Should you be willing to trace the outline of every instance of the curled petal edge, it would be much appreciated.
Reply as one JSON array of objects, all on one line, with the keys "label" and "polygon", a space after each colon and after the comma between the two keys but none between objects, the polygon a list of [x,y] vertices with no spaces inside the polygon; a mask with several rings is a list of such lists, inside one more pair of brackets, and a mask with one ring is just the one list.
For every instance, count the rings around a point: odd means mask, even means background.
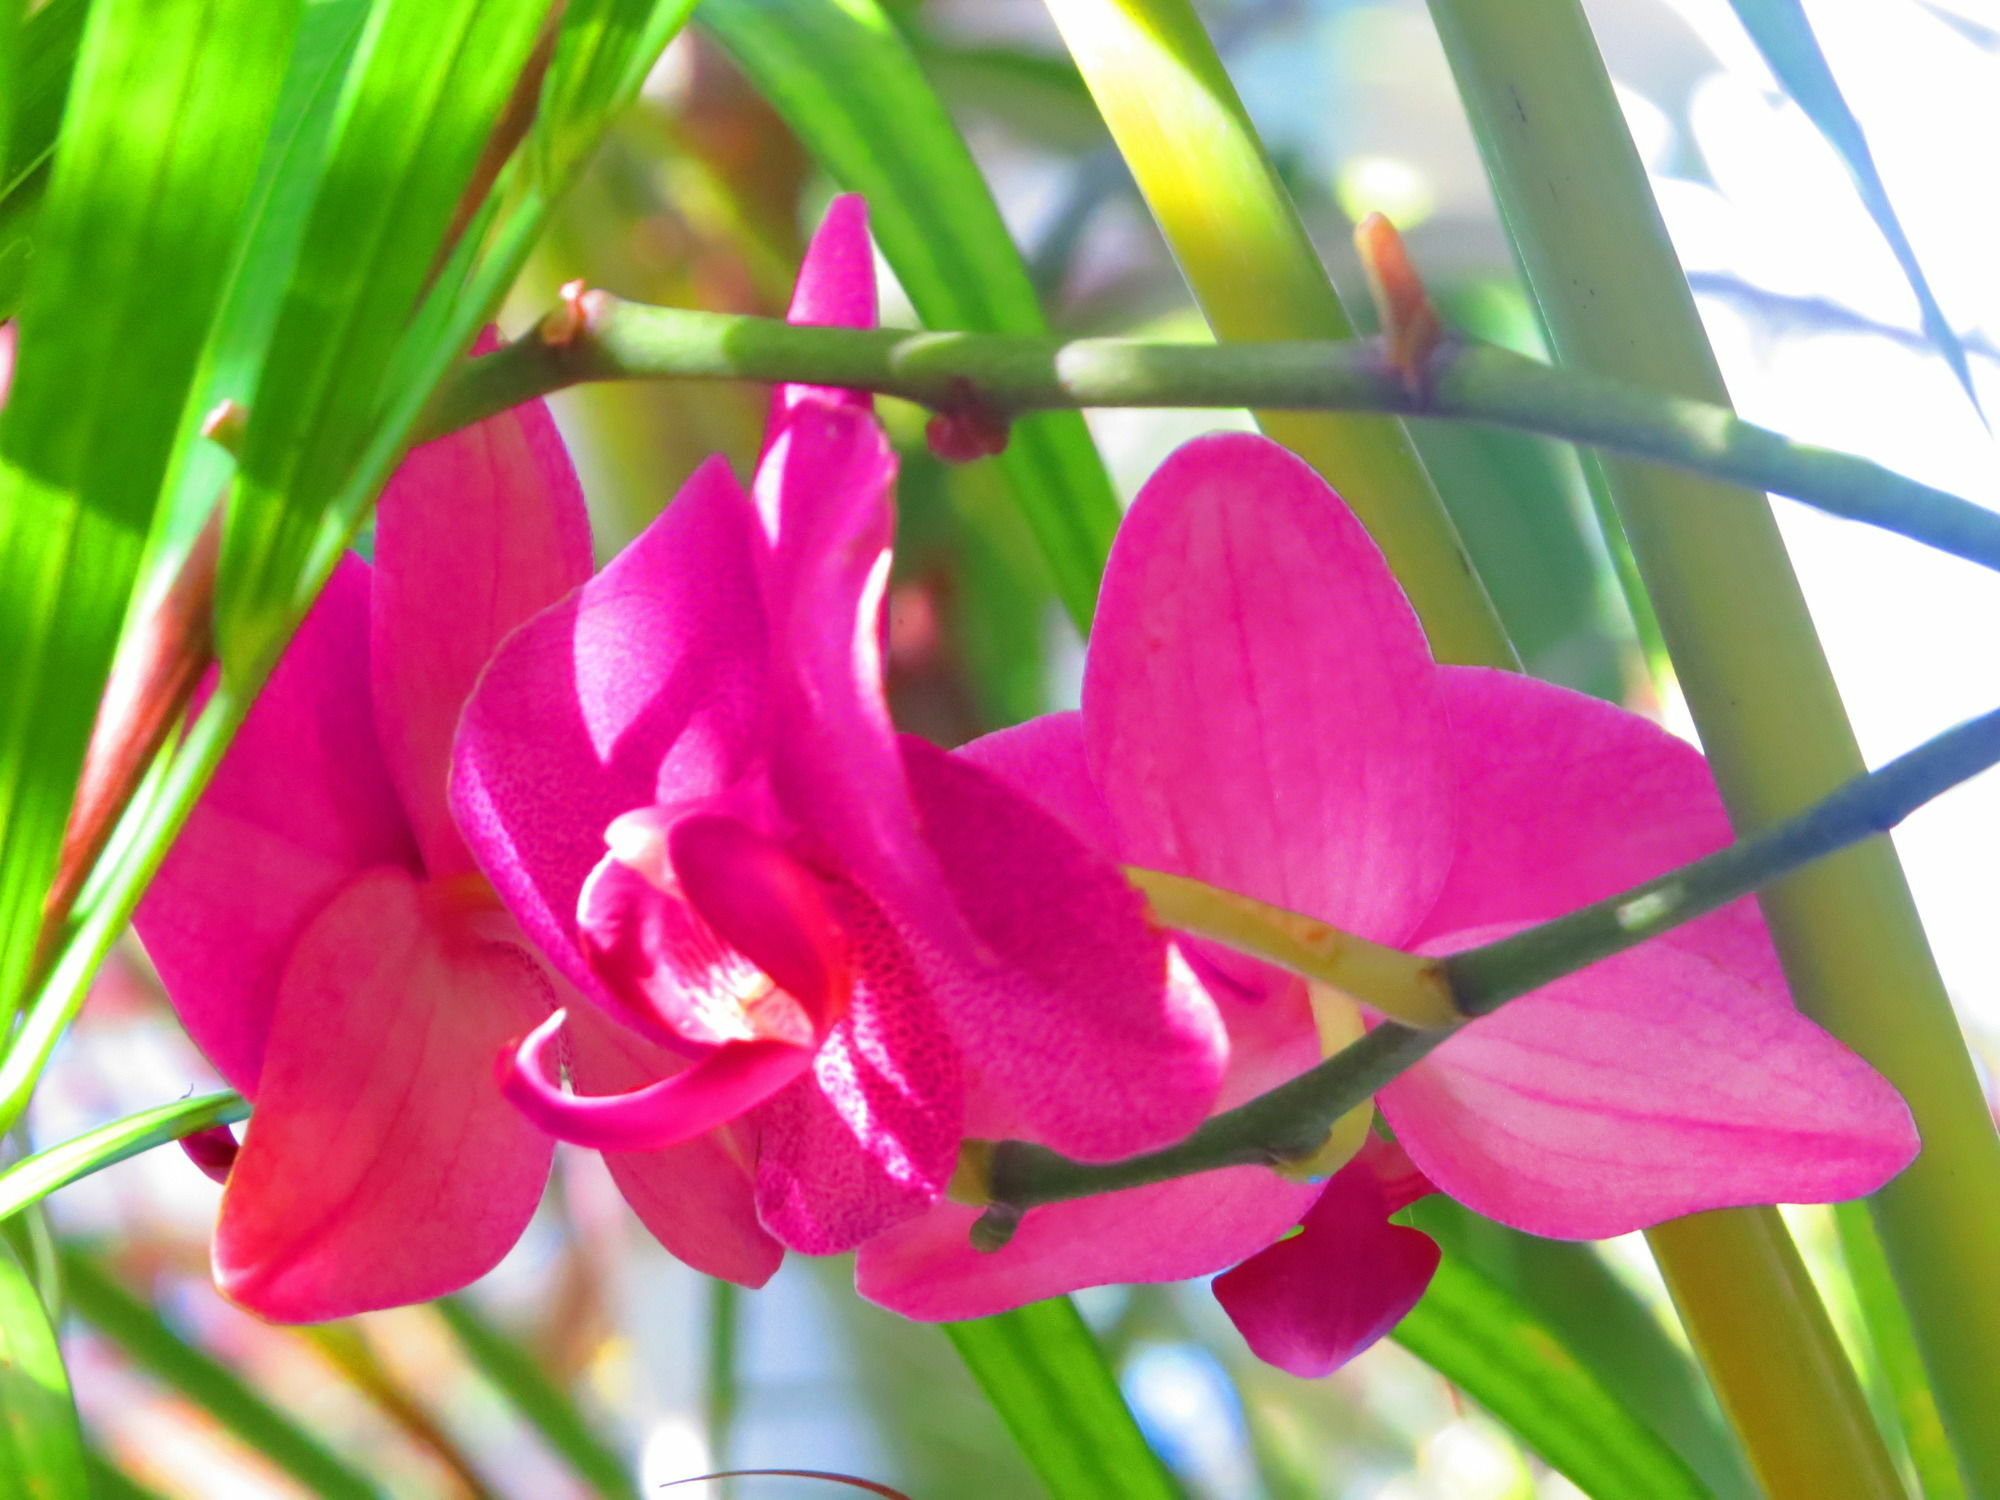
[{"label": "curled petal edge", "polygon": [[503,1095],[537,1126],[558,1140],[606,1152],[656,1150],[686,1143],[730,1121],[782,1089],[809,1069],[816,1051],[785,1042],[761,1039],[728,1042],[680,1073],[627,1093],[583,1097],[565,1092],[549,1077],[543,1058],[566,1022],[567,1011],[559,1009],[516,1046],[503,1051],[496,1062],[496,1077]]}]

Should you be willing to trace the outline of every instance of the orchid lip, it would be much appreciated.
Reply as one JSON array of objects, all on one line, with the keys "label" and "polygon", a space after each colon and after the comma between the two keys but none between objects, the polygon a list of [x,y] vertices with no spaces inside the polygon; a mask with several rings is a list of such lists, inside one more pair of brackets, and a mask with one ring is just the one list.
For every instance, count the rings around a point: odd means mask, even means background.
[{"label": "orchid lip", "polygon": [[655,1150],[686,1143],[732,1120],[788,1085],[810,1068],[816,1049],[764,1038],[726,1042],[680,1073],[623,1094],[584,1096],[566,1093],[549,1076],[544,1057],[567,1021],[567,1011],[559,1008],[516,1047],[505,1049],[496,1060],[496,1077],[503,1095],[545,1133],[569,1143],[606,1151]]},{"label": "orchid lip", "polygon": [[810,1049],[845,1012],[852,982],[843,930],[827,901],[820,876],[778,839],[728,813],[657,808],[638,809],[615,819],[606,832],[607,851],[579,895],[578,922],[591,966],[622,1019],[653,1041],[699,1061],[714,1047],[738,1041],[772,1040]]}]

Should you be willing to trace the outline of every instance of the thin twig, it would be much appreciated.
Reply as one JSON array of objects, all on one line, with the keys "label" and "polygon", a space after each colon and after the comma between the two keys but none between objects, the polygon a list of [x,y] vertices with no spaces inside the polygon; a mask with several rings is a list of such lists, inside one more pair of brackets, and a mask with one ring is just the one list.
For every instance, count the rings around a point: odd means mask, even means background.
[{"label": "thin twig", "polygon": [[419,434],[419,441],[471,424],[515,404],[584,382],[642,379],[746,379],[846,386],[908,399],[948,414],[972,402],[1002,418],[1038,410],[1089,407],[1235,407],[1379,412],[1513,428],[1636,457],[1794,498],[1833,514],[1874,525],[1988,567],[2000,569],[2000,514],[1856,456],[1793,441],[1717,407],[1549,366],[1485,343],[1447,336],[1437,345],[1421,382],[1406,380],[1378,341],[1181,344],[1124,339],[1054,340],[997,335],[795,326],[771,319],[645,306],[593,291],[583,295],[560,343],[534,331],[493,354],[470,361],[447,381]]}]

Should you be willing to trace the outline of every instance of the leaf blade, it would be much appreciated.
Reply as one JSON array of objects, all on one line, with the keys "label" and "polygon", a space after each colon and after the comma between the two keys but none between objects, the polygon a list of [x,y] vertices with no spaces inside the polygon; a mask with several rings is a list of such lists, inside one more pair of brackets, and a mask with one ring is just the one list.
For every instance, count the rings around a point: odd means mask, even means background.
[{"label": "leaf blade", "polygon": [[10,1165],[0,1176],[0,1222],[55,1191],[111,1165],[197,1131],[246,1119],[250,1105],[238,1095],[225,1091],[172,1102],[116,1120]]},{"label": "leaf blade", "polygon": [[1394,1332],[1394,1339],[1461,1388],[1587,1494],[1619,1500],[1706,1500],[1710,1493],[1684,1461],[1573,1358],[1523,1303],[1458,1257],[1444,1258],[1425,1296]]},{"label": "leaf blade", "polygon": [[183,426],[195,365],[209,328],[242,201],[248,193],[298,6],[279,0],[105,0],[90,11],[38,230],[41,245],[24,300],[15,387],[0,423],[0,651],[11,667],[0,693],[0,1007],[13,1007],[30,969],[40,917],[84,749],[171,453]]},{"label": "leaf blade", "polygon": [[63,1268],[72,1306],[78,1315],[119,1347],[128,1358],[196,1405],[313,1494],[336,1500],[380,1500],[381,1490],[319,1440],[261,1398],[241,1377],[168,1326],[154,1309],[113,1278],[97,1260],[70,1245],[64,1249]]},{"label": "leaf blade", "polygon": [[54,1328],[32,1280],[5,1241],[0,1239],[0,1490],[27,1500],[70,1500],[88,1492],[81,1431]]},{"label": "leaf blade", "polygon": [[[841,185],[868,197],[877,239],[924,322],[933,328],[1036,335],[1048,332],[1032,282],[970,152],[898,28],[875,0],[702,0],[695,19],[720,43]],[[1058,595],[1080,629],[1086,629],[1120,509],[1080,414],[1065,411],[1021,419],[1000,459],[1017,507],[1030,525]]]},{"label": "leaf blade", "polygon": [[1068,1298],[1054,1298],[987,1318],[943,1325],[948,1336],[1055,1500],[1176,1500],[1182,1492],[1142,1434],[1094,1337]]}]

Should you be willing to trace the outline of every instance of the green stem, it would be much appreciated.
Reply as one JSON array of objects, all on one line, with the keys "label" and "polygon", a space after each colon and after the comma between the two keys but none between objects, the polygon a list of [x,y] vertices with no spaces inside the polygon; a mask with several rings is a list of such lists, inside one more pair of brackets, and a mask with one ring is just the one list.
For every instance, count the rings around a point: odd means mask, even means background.
[{"label": "green stem", "polygon": [[[2000,1143],[1893,850],[1881,840],[1819,867],[1764,898],[1766,912],[1799,1005],[1886,1075],[1912,1106],[1925,1146],[1917,1162],[1871,1200],[1871,1209],[1965,1475],[1975,1493],[2000,1495],[2000,1280]],[[1720,377],[1578,0],[1431,0],[1510,229],[1562,364],[1719,404],[1726,398]],[[1772,517],[1757,498],[1632,463],[1606,463],[1611,487],[1697,724],[1738,828],[1750,829],[1788,815],[1852,776],[1862,762]]]},{"label": "green stem", "polygon": [[[1049,11],[1210,326],[1223,341],[1351,337],[1353,326],[1190,0],[1048,0]],[[1256,410],[1259,426],[1323,473],[1361,517],[1409,594],[1440,660],[1513,667],[1516,655],[1405,430],[1395,422]]]},{"label": "green stem", "polygon": [[707,1352],[704,1414],[709,1464],[719,1471],[729,1468],[739,1401],[739,1346],[741,1300],[737,1286],[721,1278],[710,1278],[707,1314]]},{"label": "green stem", "polygon": [[[1926,801],[2000,761],[2000,709],[1960,726],[1840,789],[1809,810],[1700,860],[1560,918],[1442,960],[1443,971],[1462,1012],[1478,1017],[1567,973],[1638,944],[1797,872],[1806,864],[1885,832]],[[1389,1022],[1300,1076],[1236,1108],[1213,1116],[1182,1142],[1152,1153],[1107,1163],[1081,1163],[1034,1144],[1010,1141],[994,1145],[988,1171],[989,1208],[974,1233],[986,1249],[1003,1245],[1027,1210],[1043,1204],[1126,1189],[1231,1166],[1284,1164],[1316,1152],[1334,1123],[1454,1034],[1449,1028],[1418,1030]]]},{"label": "green stem", "polygon": [[1989,567],[2000,568],[2000,514],[1856,456],[1803,444],[1739,419],[1724,406],[1652,393],[1614,380],[1553,368],[1489,344],[1449,339],[1435,354],[1423,385],[1413,390],[1387,365],[1377,340],[1195,345],[1119,339],[1056,340],[988,335],[796,327],[777,320],[645,306],[593,292],[584,331],[560,346],[534,332],[489,356],[469,361],[448,381],[419,434],[423,440],[470,424],[519,403],[583,382],[649,379],[750,379],[850,386],[942,408],[973,404],[997,414],[1072,407],[1212,407],[1383,412],[1520,429],[1790,496],[1835,515],[1880,527]]},{"label": "green stem", "polygon": [[1772,1500],[1838,1500],[1842,1497],[1902,1497],[1904,1491],[1823,1304],[1777,1209],[1767,1207],[1692,1215],[1655,1227],[1647,1236],[1695,1351],[1712,1378],[1731,1425],[1744,1434],[1752,1463]]}]

